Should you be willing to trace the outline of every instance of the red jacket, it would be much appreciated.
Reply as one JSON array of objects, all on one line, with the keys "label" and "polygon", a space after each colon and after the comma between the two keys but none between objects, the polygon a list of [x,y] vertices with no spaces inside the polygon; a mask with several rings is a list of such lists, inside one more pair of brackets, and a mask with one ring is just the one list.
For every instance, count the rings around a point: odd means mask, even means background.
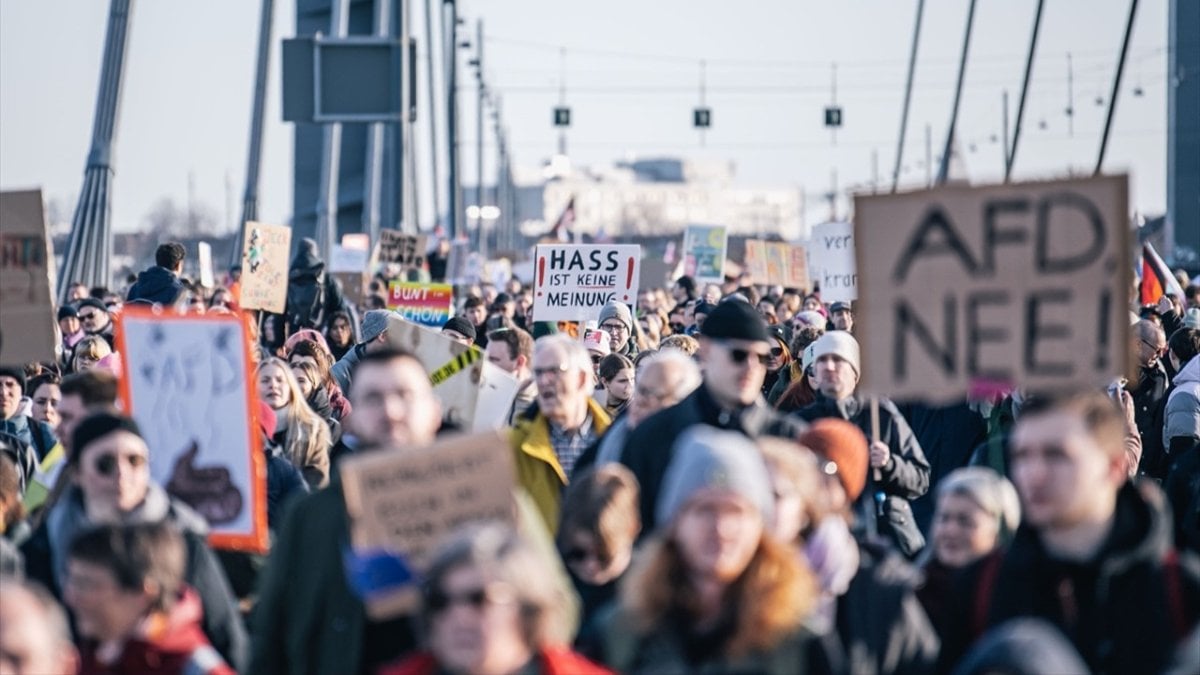
[{"label": "red jacket", "polygon": [[[544,648],[537,652],[541,675],[613,675],[612,671],[606,669],[569,650],[561,648]],[[383,667],[378,671],[378,675],[432,675],[437,672],[437,661],[431,654],[422,652],[408,658],[398,663]]]},{"label": "red jacket", "polygon": [[137,635],[128,640],[116,662],[104,664],[97,659],[97,642],[86,641],[81,649],[82,665],[79,675],[173,675],[196,672],[212,675],[236,675],[211,645],[200,627],[202,612],[199,596],[189,587],[168,614],[148,617]]}]

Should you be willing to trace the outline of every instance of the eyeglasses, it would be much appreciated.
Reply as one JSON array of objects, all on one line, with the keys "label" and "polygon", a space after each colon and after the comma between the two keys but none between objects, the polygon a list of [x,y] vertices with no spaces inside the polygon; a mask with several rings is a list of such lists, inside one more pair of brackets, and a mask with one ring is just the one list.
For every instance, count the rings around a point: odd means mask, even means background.
[{"label": "eyeglasses", "polygon": [[1139,337],[1139,341],[1143,344],[1148,347],[1157,354],[1160,354],[1166,350],[1167,345],[1157,346],[1154,345],[1144,339],[1140,338]]},{"label": "eyeglasses", "polygon": [[729,355],[731,360],[737,364],[745,364],[751,356],[755,357],[760,365],[767,366],[772,358],[770,353],[765,354],[744,349],[729,349]]},{"label": "eyeglasses", "polygon": [[[114,476],[118,468],[119,456],[112,454],[107,454],[96,458],[93,466],[96,472],[101,476],[108,477]],[[122,456],[132,469],[138,469],[145,465],[148,459],[144,456],[139,454],[131,454]]]},{"label": "eyeglasses", "polygon": [[779,347],[771,349],[770,353],[772,357],[777,358],[783,356],[784,352],[783,348]]},{"label": "eyeglasses", "polygon": [[476,611],[483,609],[487,604],[504,604],[514,599],[512,593],[503,593],[493,587],[481,587],[456,593],[448,593],[441,589],[434,589],[426,593],[425,600],[425,605],[428,611],[433,614],[440,613],[449,609],[456,605],[465,605]]},{"label": "eyeglasses", "polygon": [[569,369],[569,365],[567,363],[563,363],[556,366],[550,367],[534,368],[533,373],[535,378],[547,375],[558,376],[566,373]]},{"label": "eyeglasses", "polygon": [[626,332],[629,330],[627,326],[622,323],[610,323],[600,324],[600,329],[610,332]]}]

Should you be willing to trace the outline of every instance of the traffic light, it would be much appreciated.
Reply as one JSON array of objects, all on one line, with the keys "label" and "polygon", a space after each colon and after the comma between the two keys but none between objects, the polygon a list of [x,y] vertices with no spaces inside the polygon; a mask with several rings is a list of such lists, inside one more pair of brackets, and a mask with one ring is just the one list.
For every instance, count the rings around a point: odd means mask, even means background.
[{"label": "traffic light", "polygon": [[838,106],[829,106],[824,109],[825,126],[831,128],[838,128],[842,126],[842,108]]},{"label": "traffic light", "polygon": [[698,107],[693,110],[693,124],[695,128],[704,129],[711,127],[711,109],[707,107]]},{"label": "traffic light", "polygon": [[570,125],[571,111],[569,107],[554,107],[554,127],[569,127]]}]

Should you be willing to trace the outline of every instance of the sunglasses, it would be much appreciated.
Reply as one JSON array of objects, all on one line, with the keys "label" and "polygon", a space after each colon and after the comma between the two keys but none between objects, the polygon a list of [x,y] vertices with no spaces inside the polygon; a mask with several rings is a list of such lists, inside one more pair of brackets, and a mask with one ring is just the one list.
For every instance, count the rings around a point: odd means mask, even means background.
[{"label": "sunglasses", "polygon": [[78,316],[81,320],[86,321],[97,319],[101,316],[101,312],[94,311],[93,312],[79,313]]},{"label": "sunglasses", "polygon": [[433,589],[425,595],[425,606],[429,612],[435,614],[443,612],[457,605],[464,605],[474,610],[480,610],[489,604],[500,604],[506,600],[487,588],[482,587],[456,593],[448,593],[441,589]]},{"label": "sunglasses", "polygon": [[779,347],[774,347],[776,348],[772,348],[770,352],[771,356],[777,358],[783,356],[784,352],[783,348]]},{"label": "sunglasses", "polygon": [[[105,477],[110,477],[116,474],[119,461],[119,456],[112,454],[106,454],[97,458],[94,463],[94,468],[97,473]],[[133,469],[138,469],[147,463],[147,459],[144,455],[132,454],[123,457]]]},{"label": "sunglasses", "polygon": [[764,354],[742,349],[729,349],[729,355],[732,361],[737,364],[743,364],[747,362],[751,356],[755,357],[760,365],[767,366],[772,358],[771,354]]}]

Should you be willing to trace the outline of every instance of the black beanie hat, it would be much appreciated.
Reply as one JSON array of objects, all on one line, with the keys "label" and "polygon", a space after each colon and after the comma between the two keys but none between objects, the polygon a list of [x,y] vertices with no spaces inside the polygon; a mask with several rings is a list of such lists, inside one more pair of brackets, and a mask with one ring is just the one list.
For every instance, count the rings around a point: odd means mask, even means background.
[{"label": "black beanie hat", "polygon": [[66,304],[59,308],[57,314],[57,320],[61,321],[66,318],[78,318],[78,309],[72,304]]},{"label": "black beanie hat", "polygon": [[768,330],[766,322],[753,306],[746,302],[730,301],[720,303],[707,317],[699,331],[702,336],[715,339],[733,339],[764,342],[771,342],[773,338]]},{"label": "black beanie hat", "polygon": [[0,376],[10,377],[16,380],[21,390],[22,396],[26,393],[27,381],[23,367],[17,366],[0,366]]},{"label": "black beanie hat", "polygon": [[108,308],[100,299],[92,298],[86,298],[80,302],[77,309],[81,309],[84,307],[91,307],[106,313],[108,312]]},{"label": "black beanie hat", "polygon": [[442,326],[441,330],[453,330],[461,334],[465,337],[473,341],[477,338],[477,334],[475,326],[468,320],[462,317],[455,316],[451,318]]},{"label": "black beanie hat", "polygon": [[136,422],[131,418],[107,412],[100,412],[86,418],[77,426],[72,437],[72,452],[68,459],[70,464],[77,462],[83,449],[92,442],[115,431],[127,431],[142,438],[140,429]]}]

